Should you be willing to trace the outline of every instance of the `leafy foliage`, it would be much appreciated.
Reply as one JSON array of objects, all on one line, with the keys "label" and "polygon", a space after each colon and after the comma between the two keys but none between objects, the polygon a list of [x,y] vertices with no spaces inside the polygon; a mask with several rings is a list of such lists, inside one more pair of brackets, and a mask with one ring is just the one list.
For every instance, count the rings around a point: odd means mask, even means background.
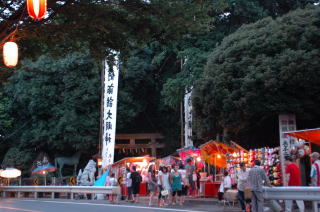
[{"label": "leafy foliage", "polygon": [[29,149],[40,150],[45,149],[51,151],[74,149],[86,149],[91,148],[96,145],[99,126],[99,87],[99,70],[94,61],[89,59],[88,55],[70,54],[57,60],[47,56],[42,56],[35,61],[26,60],[22,62],[21,67],[10,80],[10,83],[6,84],[5,88],[7,95],[11,97],[10,111],[15,120],[14,126],[16,130],[13,143],[20,149]]},{"label": "leafy foliage", "polygon": [[245,130],[264,121],[276,116],[281,113],[292,113],[297,115],[299,119],[311,121],[320,115],[319,110],[319,94],[320,74],[319,51],[320,43],[317,38],[320,34],[319,21],[320,7],[310,7],[303,10],[296,11],[277,19],[267,18],[252,24],[244,26],[223,40],[210,56],[206,66],[204,76],[197,82],[193,100],[196,116],[203,134],[207,132],[217,132],[223,130],[239,135],[241,130]]}]

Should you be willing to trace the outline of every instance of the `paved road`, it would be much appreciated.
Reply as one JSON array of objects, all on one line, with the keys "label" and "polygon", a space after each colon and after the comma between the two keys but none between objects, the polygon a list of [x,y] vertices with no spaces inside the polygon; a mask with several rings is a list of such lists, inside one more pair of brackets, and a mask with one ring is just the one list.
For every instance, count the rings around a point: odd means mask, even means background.
[{"label": "paved road", "polygon": [[75,201],[69,200],[46,200],[12,199],[0,199],[0,212],[74,212],[100,212],[104,211],[109,212],[171,212],[169,211],[176,212],[223,212],[231,212],[240,211],[229,208],[223,208],[223,206],[217,206],[204,204],[200,204],[196,205],[192,204],[181,207],[182,206],[173,206],[169,208],[164,208],[146,207],[145,205],[127,204],[123,203],[116,205],[107,204],[105,201],[89,201],[79,200]]}]

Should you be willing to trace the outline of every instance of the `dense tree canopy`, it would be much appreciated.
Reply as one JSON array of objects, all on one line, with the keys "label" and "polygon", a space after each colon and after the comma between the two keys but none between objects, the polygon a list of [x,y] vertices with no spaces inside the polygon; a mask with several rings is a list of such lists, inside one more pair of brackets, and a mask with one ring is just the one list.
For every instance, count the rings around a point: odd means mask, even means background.
[{"label": "dense tree canopy", "polygon": [[298,8],[302,8],[309,4],[313,4],[320,1],[316,0],[285,0],[287,1],[279,0],[226,0],[215,2],[215,9],[212,9],[209,14],[213,19],[208,29],[203,28],[199,33],[190,36],[183,40],[175,41],[168,47],[172,50],[181,58],[185,60],[182,71],[169,79],[167,81],[162,92],[166,104],[178,110],[180,102],[183,97],[186,87],[191,87],[197,79],[201,77],[208,57],[215,48],[224,37],[232,33],[237,29],[244,24],[248,24],[269,16],[274,17],[280,16]]},{"label": "dense tree canopy", "polygon": [[277,19],[267,18],[252,24],[246,25],[224,39],[211,55],[206,66],[204,76],[197,82],[193,99],[195,114],[199,121],[199,125],[203,132],[218,132],[222,130],[238,135],[242,131],[254,126],[260,128],[264,126],[263,122],[282,113],[292,113],[297,115],[298,119],[311,121],[319,119],[320,115],[319,109],[320,77],[320,50],[320,43],[318,38],[320,34],[320,7],[311,7],[306,9],[296,11]]},{"label": "dense tree canopy", "polygon": [[[310,91],[316,77],[317,55],[318,42],[310,37],[317,35],[317,18],[312,9],[306,10],[305,15],[313,21],[306,23],[301,11],[277,20],[271,19],[318,1],[314,0],[200,0],[193,1],[179,0],[52,0],[48,1],[48,16],[40,22],[33,21],[26,14],[24,0],[14,1],[0,1],[0,37],[1,43],[9,39],[17,41],[20,48],[21,61],[16,69],[9,69],[0,65],[0,143],[1,159],[5,156],[3,163],[8,165],[16,161],[17,166],[26,167],[29,160],[33,159],[36,152],[44,151],[54,156],[58,152],[64,154],[81,149],[88,149],[88,156],[96,153],[99,137],[100,93],[100,65],[103,57],[110,56],[111,49],[120,50],[121,56],[117,124],[117,133],[159,132],[166,136],[166,154],[171,153],[179,147],[180,139],[180,104],[186,87],[195,86],[195,109],[196,120],[194,129],[197,133],[198,138],[206,140],[224,129],[235,135],[241,140],[243,135],[252,135],[258,126],[275,126],[274,115],[279,112],[293,112],[309,121],[316,99],[307,100],[304,95],[304,105],[296,100],[294,95],[303,89]],[[253,23],[268,16],[272,17],[252,25],[245,26],[233,34],[241,25]],[[209,56],[213,51],[204,75],[203,70]],[[309,65],[303,73],[300,68]],[[285,69],[295,62],[299,64]],[[310,96],[315,94],[315,90],[310,92]],[[302,30],[301,25],[307,28]]]}]

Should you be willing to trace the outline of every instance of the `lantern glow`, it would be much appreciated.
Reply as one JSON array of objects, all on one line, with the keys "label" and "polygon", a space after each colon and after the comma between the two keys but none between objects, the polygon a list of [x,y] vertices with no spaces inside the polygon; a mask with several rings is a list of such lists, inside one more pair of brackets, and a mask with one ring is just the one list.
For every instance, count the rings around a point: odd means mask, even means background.
[{"label": "lantern glow", "polygon": [[98,157],[97,159],[97,163],[98,167],[101,167],[102,165],[102,158]]},{"label": "lantern glow", "polygon": [[18,47],[16,43],[11,41],[7,42],[6,42],[3,47],[3,57],[4,63],[7,67],[11,68],[16,66],[18,62]]},{"label": "lantern glow", "polygon": [[27,0],[27,7],[28,13],[30,17],[36,20],[40,20],[40,19],[44,18],[44,17],[46,13],[47,8],[47,4],[46,0]]},{"label": "lantern glow", "polygon": [[217,158],[220,159],[221,157],[220,153],[219,155],[218,153]]},{"label": "lantern glow", "polygon": [[3,170],[0,175],[1,177],[6,178],[15,178],[21,176],[21,171],[17,169],[13,168],[8,168],[4,170]]}]

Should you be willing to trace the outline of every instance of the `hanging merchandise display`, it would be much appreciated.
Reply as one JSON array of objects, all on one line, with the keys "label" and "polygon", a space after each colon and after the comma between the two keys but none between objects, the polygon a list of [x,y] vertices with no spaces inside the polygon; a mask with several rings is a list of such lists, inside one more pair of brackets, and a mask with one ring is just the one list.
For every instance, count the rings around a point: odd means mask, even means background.
[{"label": "hanging merchandise display", "polygon": [[29,16],[34,19],[37,20],[43,19],[46,13],[47,9],[47,1],[45,0],[27,0],[27,8]]},{"label": "hanging merchandise display", "polygon": [[233,154],[228,154],[227,159],[227,169],[228,169],[233,182],[237,182],[237,177],[240,170],[240,163],[244,163],[248,169],[254,166],[254,160],[261,160],[261,165],[264,169],[272,185],[278,186],[282,185],[281,174],[280,158],[279,153],[280,148],[270,148],[266,147],[264,148],[249,150],[249,153],[243,151],[237,152],[231,153]]},{"label": "hanging merchandise display", "polygon": [[308,144],[308,143],[303,140],[300,140],[300,141],[293,145],[291,149],[290,148],[290,153],[293,159],[295,159],[304,158],[304,157],[309,155],[311,153],[310,148]]}]

